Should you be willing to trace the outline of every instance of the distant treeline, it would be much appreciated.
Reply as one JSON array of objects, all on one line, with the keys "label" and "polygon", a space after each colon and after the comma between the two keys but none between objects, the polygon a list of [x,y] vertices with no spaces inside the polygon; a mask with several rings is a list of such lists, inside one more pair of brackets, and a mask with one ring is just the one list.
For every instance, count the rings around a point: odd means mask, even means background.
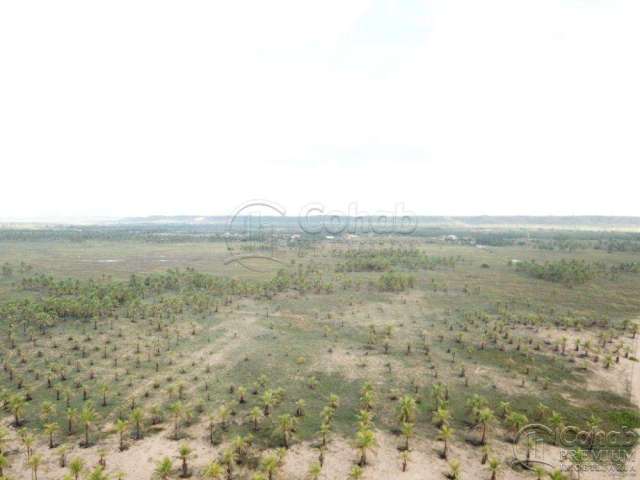
[{"label": "distant treeline", "polygon": [[336,265],[336,272],[381,272],[390,270],[395,267],[408,270],[432,270],[439,266],[443,266],[454,268],[458,259],[454,257],[429,256],[417,249],[413,248],[385,248],[381,249],[364,249],[336,250],[333,251],[334,256],[340,257],[346,259]]},{"label": "distant treeline", "polygon": [[[420,219],[416,228],[411,234],[394,234],[398,236],[420,238],[428,242],[442,241],[445,236],[455,236],[454,242],[492,246],[532,245],[538,248],[554,250],[571,250],[590,248],[611,251],[640,252],[640,232],[630,232],[595,230],[565,230],[561,221],[551,225],[558,225],[562,230],[549,228],[541,229],[518,227],[480,227],[470,221],[464,226],[430,225]],[[199,242],[223,242],[232,237],[234,242],[253,241],[256,232],[242,232],[242,221],[231,229],[226,222],[199,225],[186,223],[164,224],[130,224],[83,226],[54,226],[38,228],[0,228],[0,241],[64,241],[79,242],[95,240],[104,241],[138,241],[160,243]],[[279,242],[289,242],[294,234],[299,242],[325,240],[327,232],[321,231],[314,233],[304,232],[294,218],[287,217],[286,220],[269,219],[269,229],[258,231],[264,237],[274,236]],[[341,234],[330,235],[332,241],[340,240]],[[594,219],[589,225],[598,226],[597,217],[587,217]],[[543,217],[534,217],[538,220]]]},{"label": "distant treeline", "polygon": [[608,267],[602,262],[587,262],[583,260],[567,260],[563,259],[559,261],[547,262],[540,264],[534,261],[526,261],[516,263],[516,270],[537,278],[570,286],[583,284],[599,276],[608,274],[613,275],[624,273],[640,273],[640,263],[636,262],[627,262],[621,263]]}]

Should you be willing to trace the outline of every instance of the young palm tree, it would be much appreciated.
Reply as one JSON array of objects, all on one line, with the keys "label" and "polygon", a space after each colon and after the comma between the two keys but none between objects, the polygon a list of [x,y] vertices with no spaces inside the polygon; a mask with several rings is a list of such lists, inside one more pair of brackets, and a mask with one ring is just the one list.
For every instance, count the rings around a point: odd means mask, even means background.
[{"label": "young palm tree", "polygon": [[121,419],[117,419],[115,425],[115,429],[119,436],[119,448],[122,452],[125,448],[124,437],[129,425],[128,421]]},{"label": "young palm tree", "polygon": [[20,427],[22,424],[22,415],[25,409],[26,402],[24,396],[16,394],[10,397],[9,402],[10,409],[14,416],[14,423],[16,427]]},{"label": "young palm tree", "polygon": [[355,465],[357,466],[353,466],[349,474],[349,479],[354,480],[359,480],[363,477],[364,471],[361,466]]},{"label": "young palm tree", "polygon": [[264,411],[264,416],[269,416],[272,408],[275,402],[274,394],[272,390],[267,390],[263,392],[262,399]]},{"label": "young palm tree", "polygon": [[459,480],[461,477],[461,466],[459,461],[457,460],[453,460],[449,463],[450,471],[448,477],[452,480]]},{"label": "young palm tree", "polygon": [[56,423],[52,422],[44,425],[44,433],[48,436],[49,440],[49,447],[50,449],[54,448],[54,437],[55,433],[59,430],[59,425]]},{"label": "young palm tree", "polygon": [[570,461],[572,462],[575,469],[577,473],[578,480],[580,479],[582,469],[584,464],[587,459],[587,455],[585,451],[578,447],[572,453],[570,457]]},{"label": "young palm tree", "polygon": [[305,406],[305,402],[303,399],[299,399],[296,403],[296,416],[299,417],[303,417],[305,413],[304,412]]},{"label": "young palm tree", "polygon": [[289,449],[289,443],[290,437],[294,430],[297,422],[296,418],[288,414],[283,414],[278,419],[278,424],[277,428],[278,432],[282,434],[283,438],[283,442],[285,449]]},{"label": "young palm tree", "polygon": [[258,431],[259,427],[259,423],[263,416],[262,410],[259,407],[255,406],[257,407],[253,407],[249,413],[249,417],[253,424],[253,427],[254,431]]},{"label": "young palm tree", "polygon": [[82,472],[84,468],[84,460],[78,457],[75,458],[70,461],[69,466],[69,470],[74,479],[74,480],[78,480],[80,475]]},{"label": "young palm tree", "polygon": [[86,478],[86,480],[109,480],[109,479],[108,475],[104,472],[104,468],[101,466],[97,466]]},{"label": "young palm tree", "polygon": [[89,401],[84,403],[84,405],[80,413],[80,417],[84,428],[85,439],[84,446],[87,447],[89,446],[89,431],[95,422],[97,418],[97,413],[94,408],[91,402]]},{"label": "young palm tree", "polygon": [[56,405],[49,401],[43,401],[40,408],[41,412],[40,414],[41,420],[45,423],[49,423],[52,417],[54,417],[57,409]]},{"label": "young palm tree", "polygon": [[405,439],[404,451],[408,451],[410,449],[409,444],[409,442],[410,438],[414,436],[414,425],[411,423],[403,423],[402,426],[402,434]]},{"label": "young palm tree", "polygon": [[408,467],[408,464],[410,460],[410,452],[408,449],[401,452],[400,451],[400,456],[402,467],[402,472],[406,472]]},{"label": "young palm tree", "polygon": [[202,473],[202,477],[207,480],[221,480],[224,470],[221,464],[215,461],[211,461],[206,467]]},{"label": "young palm tree", "polygon": [[489,460],[489,469],[491,473],[491,480],[496,480],[497,478],[497,473],[501,465],[500,461],[495,458],[493,458]]},{"label": "young palm tree", "polygon": [[442,458],[446,460],[448,453],[448,443],[451,438],[453,434],[453,429],[446,425],[442,425],[439,433],[437,438],[443,442],[443,447]]},{"label": "young palm tree", "polygon": [[76,409],[74,408],[67,408],[66,412],[67,422],[67,432],[69,435],[73,433],[73,425],[76,419],[77,419],[78,413]]},{"label": "young palm tree", "polygon": [[433,423],[439,428],[443,426],[448,425],[451,418],[451,414],[448,409],[444,407],[440,407],[433,413],[432,418]]},{"label": "young palm tree", "polygon": [[32,479],[34,480],[38,480],[38,470],[40,466],[42,463],[43,457],[39,454],[33,454],[29,460],[28,463],[31,468],[32,474]]},{"label": "young palm tree", "polygon": [[516,436],[518,432],[522,427],[528,423],[528,419],[526,415],[515,412],[511,412],[507,417],[506,420],[511,429],[512,435],[512,441],[516,441]]},{"label": "young palm tree", "polygon": [[102,397],[102,405],[103,407],[107,406],[107,394],[109,390],[109,386],[108,385],[103,383],[99,387],[100,392]]},{"label": "young palm tree", "polygon": [[375,415],[372,411],[364,409],[366,410],[360,410],[357,416],[358,420],[358,430],[364,430],[371,429],[373,426],[373,420]]},{"label": "young palm tree", "polygon": [[19,432],[20,439],[25,448],[27,459],[27,463],[30,459],[33,451],[33,445],[35,442],[35,437],[24,429]]},{"label": "young palm tree", "polygon": [[481,445],[485,445],[486,441],[487,431],[490,425],[495,419],[493,412],[490,408],[486,407],[479,410],[477,416],[477,421],[481,426],[482,430]]},{"label": "young palm tree", "polygon": [[188,464],[187,462],[192,452],[192,450],[188,445],[183,443],[179,448],[179,456],[181,460],[182,464],[181,469],[182,473],[181,474],[183,478],[188,477]]},{"label": "young palm tree", "polygon": [[367,465],[367,452],[375,447],[377,443],[374,432],[370,430],[361,430],[357,432],[356,439],[356,446],[360,454],[360,458],[358,464],[361,468]]},{"label": "young palm tree", "polygon": [[140,408],[136,408],[131,412],[129,420],[135,427],[135,431],[134,435],[136,440],[142,439],[142,426],[144,419],[144,411]]},{"label": "young palm tree", "polygon": [[238,397],[238,401],[240,404],[244,404],[246,401],[246,388],[242,386],[239,386],[237,390]]},{"label": "young palm tree", "polygon": [[315,462],[313,463],[312,463],[307,474],[307,478],[310,480],[318,480],[320,476],[322,471],[322,467],[320,463],[319,462]]},{"label": "young palm tree", "polygon": [[277,455],[271,454],[263,458],[260,466],[262,471],[266,473],[268,477],[268,480],[273,480],[276,473],[280,466],[280,463]]},{"label": "young palm tree", "polygon": [[184,406],[181,401],[177,401],[169,406],[169,411],[174,421],[174,439],[176,440],[178,439],[179,431],[180,421],[184,413]]},{"label": "young palm tree", "polygon": [[398,408],[399,412],[399,420],[401,424],[406,423],[413,423],[415,419],[416,406],[416,402],[414,398],[408,395],[406,395],[400,399]]},{"label": "young palm tree", "polygon": [[222,458],[222,464],[225,466],[227,474],[227,479],[230,480],[233,478],[233,468],[238,459],[238,456],[235,450],[231,448],[227,448],[223,453]]},{"label": "young palm tree", "polygon": [[228,422],[231,415],[231,410],[228,406],[223,404],[218,409],[218,417],[221,424],[222,429],[226,431],[228,427]]},{"label": "young palm tree", "polygon": [[172,460],[168,457],[164,457],[157,465],[155,469],[155,473],[160,479],[164,480],[168,480],[169,477],[173,468]]}]

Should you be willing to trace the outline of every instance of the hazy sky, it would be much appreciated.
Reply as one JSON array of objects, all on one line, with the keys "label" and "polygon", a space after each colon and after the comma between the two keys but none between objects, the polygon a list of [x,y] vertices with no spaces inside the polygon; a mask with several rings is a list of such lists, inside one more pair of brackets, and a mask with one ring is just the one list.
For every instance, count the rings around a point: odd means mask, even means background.
[{"label": "hazy sky", "polygon": [[640,215],[640,2],[636,0],[403,0],[107,1],[50,1],[8,0],[0,3],[0,217],[177,214],[225,214],[249,199],[261,198],[277,202],[293,215],[312,201],[340,211],[356,201],[360,212],[390,211],[399,203],[420,214],[598,214]]}]

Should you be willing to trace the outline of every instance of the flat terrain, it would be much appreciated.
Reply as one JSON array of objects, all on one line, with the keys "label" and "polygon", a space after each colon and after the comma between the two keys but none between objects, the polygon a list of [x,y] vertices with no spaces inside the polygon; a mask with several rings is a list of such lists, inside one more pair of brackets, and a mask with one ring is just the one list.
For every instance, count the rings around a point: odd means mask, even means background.
[{"label": "flat terrain", "polygon": [[[102,463],[109,478],[199,478],[219,464],[222,478],[312,478],[333,479],[442,478],[456,473],[458,461],[463,478],[491,478],[490,461],[500,462],[496,478],[537,478],[533,472],[514,459],[514,438],[520,428],[530,423],[606,432],[640,428],[637,323],[640,313],[640,252],[595,248],[591,241],[567,249],[564,242],[535,241],[535,233],[505,245],[493,246],[438,238],[392,237],[322,240],[300,246],[285,244],[268,253],[278,260],[229,261],[229,242],[107,240],[7,240],[0,242],[0,308],[2,365],[0,380],[4,412],[3,471],[10,478],[62,479],[77,458],[84,465],[78,478],[88,478]],[[563,444],[548,445],[542,467],[576,471],[582,465],[581,479],[622,478],[633,462],[597,456],[610,446],[591,440],[582,445],[586,458],[562,461]],[[634,442],[616,446],[619,456],[630,455]]]}]

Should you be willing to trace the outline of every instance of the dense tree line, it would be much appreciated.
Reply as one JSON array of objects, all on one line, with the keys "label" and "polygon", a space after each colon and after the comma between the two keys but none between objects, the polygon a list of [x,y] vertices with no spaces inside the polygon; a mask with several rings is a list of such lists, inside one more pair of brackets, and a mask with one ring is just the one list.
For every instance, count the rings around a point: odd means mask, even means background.
[{"label": "dense tree line", "polygon": [[333,255],[345,259],[336,266],[336,271],[341,272],[379,272],[388,271],[395,267],[408,270],[432,270],[438,267],[442,266],[450,268],[455,268],[456,263],[459,259],[452,256],[446,257],[427,255],[416,248],[385,248],[381,249],[364,249],[334,250]]}]

